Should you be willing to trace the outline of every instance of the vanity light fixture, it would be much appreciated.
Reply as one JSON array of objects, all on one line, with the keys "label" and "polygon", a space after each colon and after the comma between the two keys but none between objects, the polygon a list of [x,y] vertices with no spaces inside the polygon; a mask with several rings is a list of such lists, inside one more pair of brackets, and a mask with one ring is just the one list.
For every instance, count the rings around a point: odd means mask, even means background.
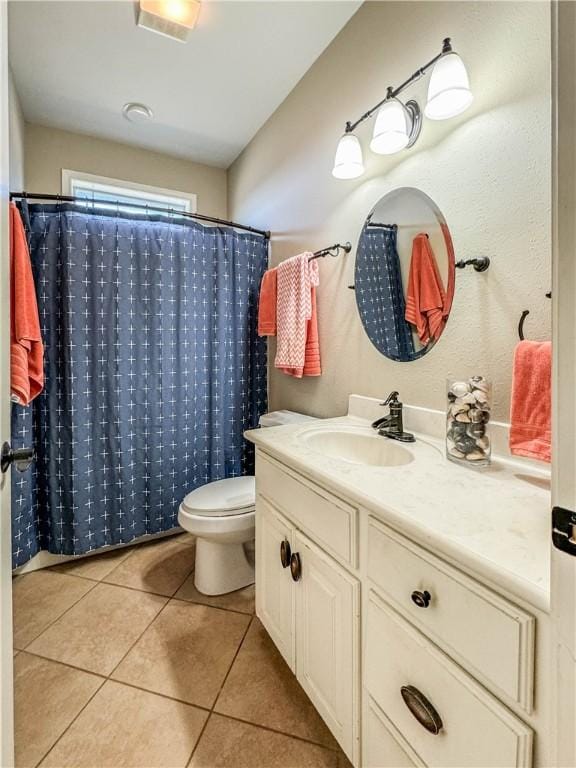
[{"label": "vanity light fixture", "polygon": [[359,125],[377,112],[370,149],[377,154],[393,154],[413,145],[418,138],[422,124],[422,114],[418,104],[414,99],[404,103],[397,98],[405,89],[420,79],[432,68],[432,73],[428,90],[428,98],[424,113],[429,119],[440,120],[450,118],[462,113],[471,103],[473,99],[465,66],[460,57],[452,49],[450,38],[445,38],[440,53],[396,88],[388,87],[385,98],[354,122],[346,122],[345,132],[338,143],[332,175],[340,179],[351,179],[359,177],[364,171],[361,145],[354,132]]}]

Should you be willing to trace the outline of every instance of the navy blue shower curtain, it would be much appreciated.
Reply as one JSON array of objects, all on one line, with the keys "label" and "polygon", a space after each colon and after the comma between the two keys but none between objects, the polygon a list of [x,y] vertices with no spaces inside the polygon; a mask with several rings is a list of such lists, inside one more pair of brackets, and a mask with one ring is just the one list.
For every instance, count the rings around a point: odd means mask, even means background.
[{"label": "navy blue shower curtain", "polygon": [[356,262],[355,283],[358,306],[362,321],[369,337],[378,350],[393,360],[415,359],[415,352],[411,327],[405,320],[405,303],[400,262],[397,247],[397,225],[372,225],[368,223],[363,228],[359,242]]},{"label": "navy blue shower curtain", "polygon": [[210,481],[253,472],[253,453],[242,432],[256,425],[267,406],[266,341],[257,336],[257,295],[269,255],[265,238],[220,227],[206,227],[187,219],[131,215],[73,205],[23,205],[21,209],[28,230],[45,350],[45,391],[27,408],[13,405],[12,436],[15,447],[35,443],[37,461],[28,472],[13,472],[13,567],[21,565],[42,549],[59,554],[78,554],[176,527],[178,505],[186,493]]}]

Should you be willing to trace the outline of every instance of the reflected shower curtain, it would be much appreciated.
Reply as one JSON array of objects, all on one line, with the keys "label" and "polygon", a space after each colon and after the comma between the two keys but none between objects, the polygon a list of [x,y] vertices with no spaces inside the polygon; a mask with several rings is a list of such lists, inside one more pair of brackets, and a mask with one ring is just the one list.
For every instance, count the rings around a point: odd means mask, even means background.
[{"label": "reflected shower curtain", "polygon": [[253,472],[253,452],[242,431],[255,426],[267,406],[266,342],[256,333],[258,291],[269,254],[265,238],[220,227],[205,227],[191,220],[123,214],[73,205],[22,205],[21,209],[28,230],[45,349],[46,390],[27,408],[13,405],[12,434],[14,447],[35,443],[37,461],[26,473],[13,472],[13,567],[21,565],[42,549],[58,554],[75,555],[176,527],[178,505],[187,492],[210,481]]},{"label": "reflected shower curtain", "polygon": [[367,224],[363,229],[359,242],[355,280],[356,293],[359,310],[363,324],[373,344],[387,357],[400,361],[414,358],[415,352],[411,328],[405,319],[405,303],[399,255],[397,249],[397,225]]}]

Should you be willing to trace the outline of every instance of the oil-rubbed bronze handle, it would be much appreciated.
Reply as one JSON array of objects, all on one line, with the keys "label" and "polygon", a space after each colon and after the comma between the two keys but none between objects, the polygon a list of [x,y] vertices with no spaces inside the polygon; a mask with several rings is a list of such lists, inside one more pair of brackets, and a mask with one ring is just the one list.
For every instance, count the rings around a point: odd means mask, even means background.
[{"label": "oil-rubbed bronze handle", "polygon": [[421,608],[426,608],[429,606],[431,599],[431,594],[426,590],[422,591],[416,590],[411,593],[411,598],[415,605]]},{"label": "oil-rubbed bronze handle", "polygon": [[296,583],[301,577],[301,562],[299,553],[292,553],[290,561],[290,567],[292,578]]},{"label": "oil-rubbed bronze handle", "polygon": [[286,568],[290,566],[291,554],[291,550],[289,542],[286,539],[281,542],[280,549],[280,556],[282,567]]},{"label": "oil-rubbed bronze handle", "polygon": [[401,695],[406,705],[412,714],[424,728],[432,734],[437,735],[443,727],[443,724],[440,716],[429,700],[417,689],[417,688],[410,686],[401,686]]}]

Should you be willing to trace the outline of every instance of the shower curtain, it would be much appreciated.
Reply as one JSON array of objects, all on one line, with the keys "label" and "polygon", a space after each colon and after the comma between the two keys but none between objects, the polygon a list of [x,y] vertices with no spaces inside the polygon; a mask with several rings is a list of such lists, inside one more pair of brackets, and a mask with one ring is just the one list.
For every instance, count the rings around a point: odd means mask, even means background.
[{"label": "shower curtain", "polygon": [[20,566],[41,550],[73,556],[176,527],[178,504],[189,491],[208,482],[253,472],[253,450],[243,437],[243,430],[256,426],[267,405],[266,342],[256,334],[259,284],[267,265],[268,243],[262,236],[221,227],[207,227],[181,217],[141,216],[77,205],[21,205],[21,211],[28,231],[45,349],[46,389],[27,409],[13,404],[12,435],[14,447],[34,444],[37,460],[26,473],[13,472],[13,567]]},{"label": "shower curtain", "polygon": [[369,223],[364,226],[359,242],[356,264],[355,284],[359,310],[363,324],[373,344],[387,357],[400,361],[415,358],[415,352],[411,328],[405,319],[405,303],[399,255],[397,249],[397,225],[373,225]]}]

